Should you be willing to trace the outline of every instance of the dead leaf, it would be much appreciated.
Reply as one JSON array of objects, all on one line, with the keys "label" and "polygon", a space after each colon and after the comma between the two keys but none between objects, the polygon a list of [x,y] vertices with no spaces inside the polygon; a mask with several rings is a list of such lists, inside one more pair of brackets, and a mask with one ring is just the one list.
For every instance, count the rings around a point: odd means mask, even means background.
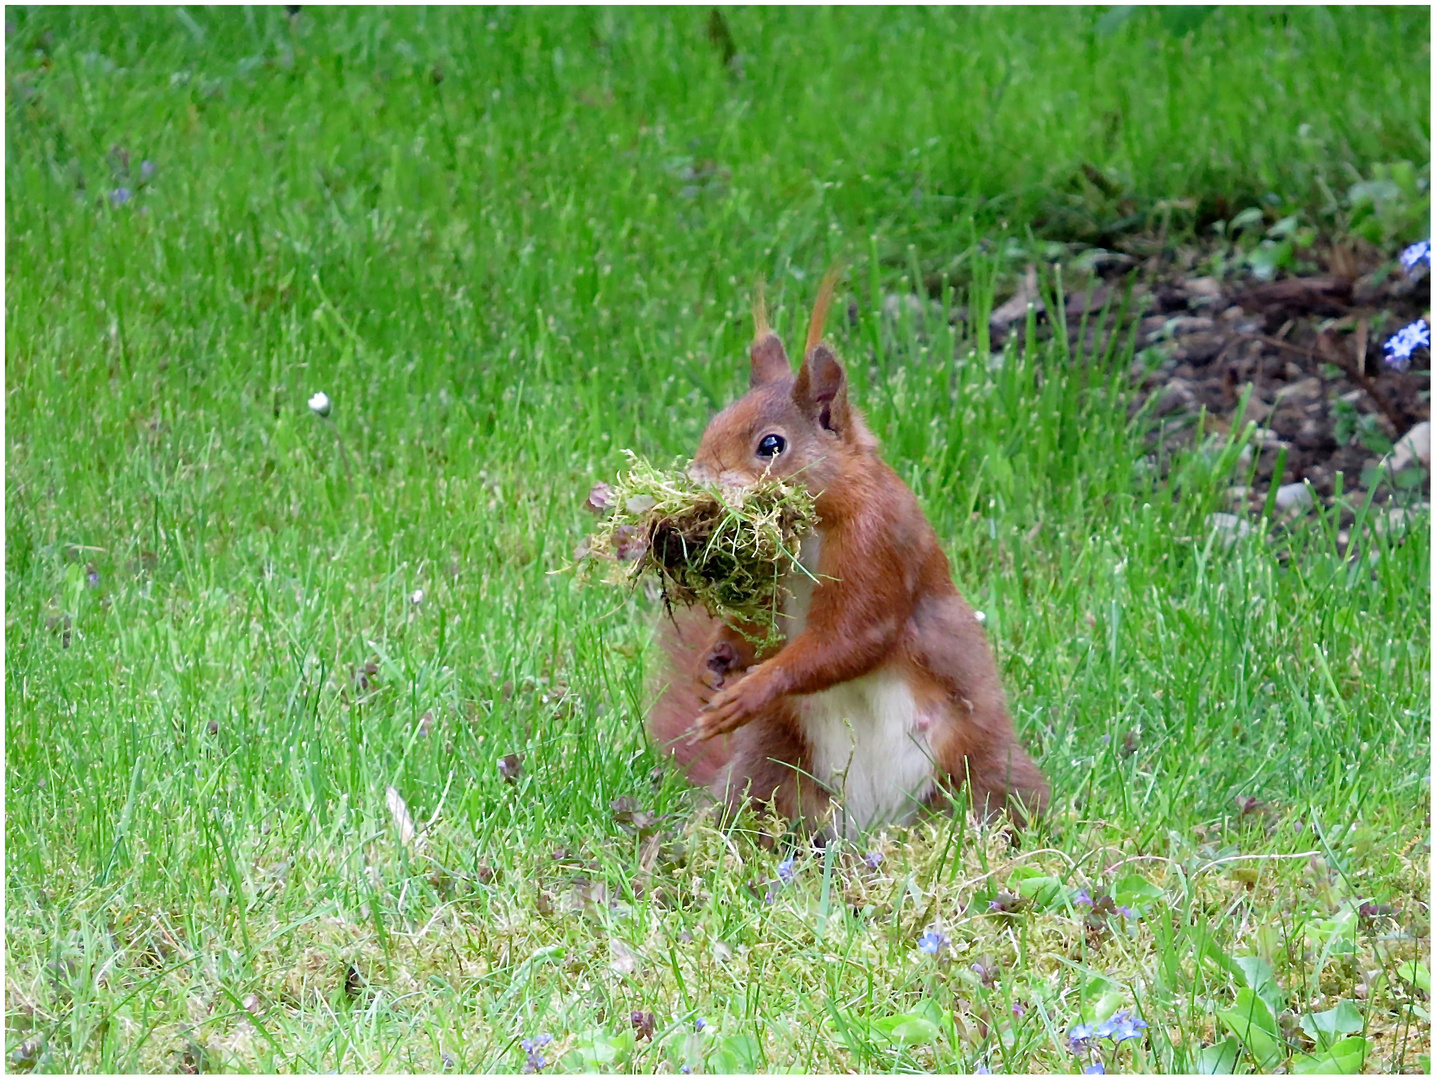
[{"label": "dead leaf", "polygon": [[1026,316],[1029,305],[1035,304],[1042,311],[1036,264],[1028,264],[1024,278],[1013,296],[992,311],[989,320],[989,330],[995,334],[1003,334],[1009,325]]},{"label": "dead leaf", "polygon": [[510,753],[500,759],[497,766],[501,778],[504,782],[512,784],[516,782],[522,774],[522,766],[526,755]]}]

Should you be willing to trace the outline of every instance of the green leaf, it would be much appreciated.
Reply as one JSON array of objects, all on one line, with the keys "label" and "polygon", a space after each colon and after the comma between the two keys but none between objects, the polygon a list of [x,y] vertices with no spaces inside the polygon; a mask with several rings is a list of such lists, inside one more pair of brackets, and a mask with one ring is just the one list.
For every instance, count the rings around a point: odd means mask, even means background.
[{"label": "green leaf", "polygon": [[734,1035],[723,1039],[709,1057],[708,1066],[710,1072],[733,1074],[751,1074],[758,1070],[760,1063],[759,1047],[755,1039],[746,1035]]},{"label": "green leaf", "polygon": [[1139,903],[1160,900],[1164,894],[1160,887],[1137,875],[1130,875],[1117,881],[1112,888],[1113,901],[1119,905],[1124,904],[1135,907]]},{"label": "green leaf", "polygon": [[1245,980],[1245,973],[1215,942],[1204,930],[1198,929],[1193,936],[1197,939],[1195,949],[1197,957],[1220,968],[1238,980]]},{"label": "green leaf", "polygon": [[1415,960],[1413,960],[1396,967],[1396,974],[1405,981],[1411,983],[1421,990],[1429,994],[1431,990],[1431,976],[1427,966]]},{"label": "green leaf", "polygon": [[1230,1075],[1236,1072],[1241,1046],[1240,1041],[1231,1035],[1220,1042],[1200,1050],[1194,1063],[1194,1072],[1204,1075]]},{"label": "green leaf", "polygon": [[1019,895],[1030,899],[1035,907],[1042,908],[1050,906],[1062,895],[1063,885],[1056,877],[1041,875],[1014,882]]},{"label": "green leaf", "polygon": [[636,1043],[634,1031],[625,1031],[611,1037],[603,1029],[592,1029],[577,1036],[574,1047],[564,1056],[565,1062],[574,1067],[581,1067],[588,1071],[595,1071],[596,1066],[607,1065],[623,1054],[630,1052]]},{"label": "green leaf", "polygon": [[909,1014],[904,1016],[892,1018],[896,1021],[886,1032],[893,1041],[906,1044],[920,1044],[934,1041],[939,1033],[938,1027],[926,1018]]},{"label": "green leaf", "polygon": [[1105,1020],[1111,1016],[1126,1004],[1125,995],[1113,990],[1109,990],[1101,995],[1091,1007],[1089,1017],[1093,1022]]},{"label": "green leaf", "polygon": [[1257,955],[1233,957],[1233,961],[1243,974],[1247,986],[1251,989],[1267,1004],[1273,1015],[1279,1014],[1285,1006],[1286,995],[1275,981],[1274,972],[1270,964]]},{"label": "green leaf", "polygon": [[1355,951],[1358,925],[1358,918],[1355,910],[1348,905],[1344,906],[1333,918],[1316,921],[1309,925],[1308,933],[1316,943],[1323,945],[1323,951],[1318,963],[1318,969],[1324,967],[1326,959],[1333,955],[1349,955]]},{"label": "green leaf", "polygon": [[1291,1063],[1291,1071],[1296,1074],[1354,1074],[1359,1073],[1369,1052],[1369,1042],[1362,1037],[1348,1037],[1338,1042],[1320,1054],[1294,1056]]},{"label": "green leaf", "polygon": [[1300,1019],[1300,1028],[1324,1050],[1337,1042],[1341,1035],[1354,1033],[1362,1030],[1364,1026],[1363,1019],[1354,1004],[1343,999],[1333,1009],[1322,1012],[1304,1014]]},{"label": "green leaf", "polygon": [[933,998],[922,998],[911,1011],[913,1015],[923,1018],[933,1024],[940,1033],[944,1033],[950,1039],[956,1039],[955,1025],[952,1012],[941,1005]]},{"label": "green leaf", "polygon": [[913,1011],[871,1021],[870,1026],[874,1033],[893,1042],[912,1044],[931,1042],[936,1038],[941,1029],[931,1001],[927,1000]]},{"label": "green leaf", "polygon": [[1235,1009],[1219,1010],[1217,1014],[1219,1020],[1240,1039],[1252,1056],[1258,1068],[1265,1069],[1275,1064],[1282,1055],[1282,1044],[1272,1012],[1264,1001],[1252,990],[1244,989],[1237,992]]},{"label": "green leaf", "polygon": [[1234,232],[1260,223],[1264,220],[1264,211],[1259,207],[1249,207],[1236,214],[1230,221],[1230,227]]}]

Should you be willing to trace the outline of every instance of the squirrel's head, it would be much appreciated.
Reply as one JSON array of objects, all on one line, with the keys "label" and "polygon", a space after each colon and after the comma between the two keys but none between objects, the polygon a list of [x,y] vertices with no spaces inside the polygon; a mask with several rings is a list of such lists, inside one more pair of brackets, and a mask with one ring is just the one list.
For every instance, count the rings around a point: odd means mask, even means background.
[{"label": "squirrel's head", "polygon": [[867,453],[877,445],[859,413],[848,402],[846,373],[831,348],[821,341],[822,330],[838,275],[832,272],[825,278],[811,317],[803,362],[795,375],[781,341],[767,324],[760,293],[755,305],[756,336],[750,351],[750,390],[709,422],[689,473],[694,480],[734,487],[747,487],[765,476],[794,477],[816,494],[828,487],[854,456]]}]

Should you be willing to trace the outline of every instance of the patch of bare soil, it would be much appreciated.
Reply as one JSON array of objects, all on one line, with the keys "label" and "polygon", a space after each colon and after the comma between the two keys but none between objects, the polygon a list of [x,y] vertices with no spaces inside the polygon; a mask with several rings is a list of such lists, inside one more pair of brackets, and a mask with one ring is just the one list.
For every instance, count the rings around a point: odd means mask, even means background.
[{"label": "patch of bare soil", "polygon": [[[1131,253],[1087,253],[1094,275],[1064,295],[1067,329],[1075,355],[1087,354],[1117,328],[1097,314],[1128,296],[1127,311],[1135,313],[1137,408],[1148,407],[1156,419],[1153,450],[1161,461],[1194,438],[1202,411],[1207,432],[1257,423],[1251,482],[1232,487],[1231,510],[1260,512],[1274,484],[1280,509],[1299,509],[1314,497],[1331,505],[1340,473],[1344,523],[1372,492],[1378,502],[1429,503],[1430,353],[1426,347],[1415,350],[1405,371],[1384,360],[1384,345],[1393,334],[1421,317],[1430,320],[1430,277],[1426,263],[1407,273],[1394,257],[1363,244],[1346,244],[1317,251],[1312,272],[1265,282],[1243,275],[1218,279],[1201,268],[1213,264],[1210,251],[1161,252],[1141,258]],[[1021,327],[1029,301],[1040,305],[1034,269],[1013,295],[994,310],[990,328],[995,343]]]}]

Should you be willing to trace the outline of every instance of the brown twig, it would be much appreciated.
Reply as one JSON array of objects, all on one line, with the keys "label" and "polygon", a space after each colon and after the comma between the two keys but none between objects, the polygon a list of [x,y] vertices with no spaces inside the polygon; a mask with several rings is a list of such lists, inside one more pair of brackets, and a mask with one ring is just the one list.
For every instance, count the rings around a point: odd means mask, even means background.
[{"label": "brown twig", "polygon": [[1326,347],[1324,336],[1319,336],[1315,344],[1307,347],[1298,346],[1266,335],[1247,333],[1242,336],[1303,357],[1312,363],[1318,359],[1318,350],[1322,360],[1334,363],[1342,369],[1352,383],[1367,394],[1387,418],[1402,432],[1409,424],[1409,419],[1399,407],[1392,404],[1376,386],[1375,382],[1341,349],[1334,356]]}]

